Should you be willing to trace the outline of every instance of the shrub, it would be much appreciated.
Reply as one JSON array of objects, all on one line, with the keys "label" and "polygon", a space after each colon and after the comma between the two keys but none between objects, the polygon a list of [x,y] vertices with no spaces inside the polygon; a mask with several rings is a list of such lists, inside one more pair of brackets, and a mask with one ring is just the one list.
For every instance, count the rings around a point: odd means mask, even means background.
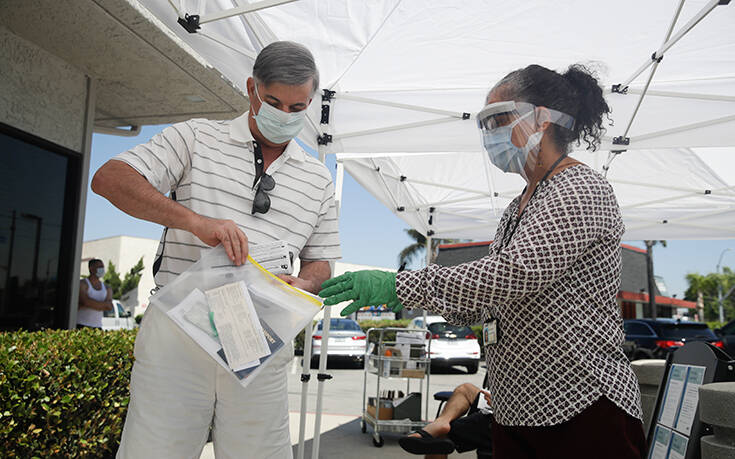
[{"label": "shrub", "polygon": [[3,457],[113,457],[118,446],[129,399],[129,381],[133,358],[134,330],[106,331],[90,329],[0,333],[0,447]]}]

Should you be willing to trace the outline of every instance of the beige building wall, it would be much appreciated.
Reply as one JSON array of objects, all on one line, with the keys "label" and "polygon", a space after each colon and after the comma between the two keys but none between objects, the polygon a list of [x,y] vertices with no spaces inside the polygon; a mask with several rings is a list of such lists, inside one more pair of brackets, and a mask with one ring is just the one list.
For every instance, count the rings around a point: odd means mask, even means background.
[{"label": "beige building wall", "polygon": [[131,298],[135,308],[134,315],[142,314],[147,306],[151,291],[155,286],[152,274],[152,267],[159,241],[154,239],[126,236],[117,236],[83,242],[81,265],[82,274],[88,274],[87,262],[92,258],[98,258],[102,260],[107,268],[109,261],[113,262],[122,280],[125,273],[131,269],[142,256],[144,268],[137,292],[137,298]]}]

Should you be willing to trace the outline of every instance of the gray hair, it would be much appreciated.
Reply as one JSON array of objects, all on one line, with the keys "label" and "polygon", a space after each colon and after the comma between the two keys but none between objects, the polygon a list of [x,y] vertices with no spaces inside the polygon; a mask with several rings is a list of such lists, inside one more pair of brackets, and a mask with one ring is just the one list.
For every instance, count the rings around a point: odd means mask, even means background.
[{"label": "gray hair", "polygon": [[312,96],[319,86],[319,74],[312,54],[305,46],[289,41],[276,41],[263,48],[256,58],[253,69],[253,76],[256,81],[262,84],[280,83],[288,85],[302,85],[311,80],[313,83]]}]

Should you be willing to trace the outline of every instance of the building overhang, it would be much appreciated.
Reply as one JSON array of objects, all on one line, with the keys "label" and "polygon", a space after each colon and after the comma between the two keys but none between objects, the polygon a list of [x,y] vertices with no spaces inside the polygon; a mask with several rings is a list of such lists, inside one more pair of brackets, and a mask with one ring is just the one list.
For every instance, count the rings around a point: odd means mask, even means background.
[{"label": "building overhang", "polygon": [[[657,306],[665,306],[683,308],[696,309],[696,302],[688,301],[680,299],[656,295],[655,299]],[[638,293],[634,292],[620,291],[618,294],[618,299],[625,301],[637,302],[647,304],[649,300],[649,295],[646,293]]]},{"label": "building overhang", "polygon": [[95,126],[105,128],[171,123],[197,117],[216,119],[226,119],[235,117],[247,110],[249,105],[247,96],[135,0],[57,0],[52,2],[39,0],[6,0],[3,4],[0,24],[15,34],[57,56],[96,80],[96,101]]}]

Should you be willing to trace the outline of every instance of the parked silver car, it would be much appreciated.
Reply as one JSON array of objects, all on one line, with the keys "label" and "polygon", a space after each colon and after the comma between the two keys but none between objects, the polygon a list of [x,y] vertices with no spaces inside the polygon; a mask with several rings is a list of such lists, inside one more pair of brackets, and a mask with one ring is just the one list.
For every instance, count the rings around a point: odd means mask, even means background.
[{"label": "parked silver car", "polygon": [[[351,319],[339,318],[332,318],[330,322],[328,349],[328,357],[331,359],[338,358],[351,360],[361,365],[364,363],[364,357],[366,346],[366,336],[357,322]],[[313,332],[312,339],[312,358],[311,363],[312,367],[318,366],[322,343],[322,321],[319,321]]]}]

